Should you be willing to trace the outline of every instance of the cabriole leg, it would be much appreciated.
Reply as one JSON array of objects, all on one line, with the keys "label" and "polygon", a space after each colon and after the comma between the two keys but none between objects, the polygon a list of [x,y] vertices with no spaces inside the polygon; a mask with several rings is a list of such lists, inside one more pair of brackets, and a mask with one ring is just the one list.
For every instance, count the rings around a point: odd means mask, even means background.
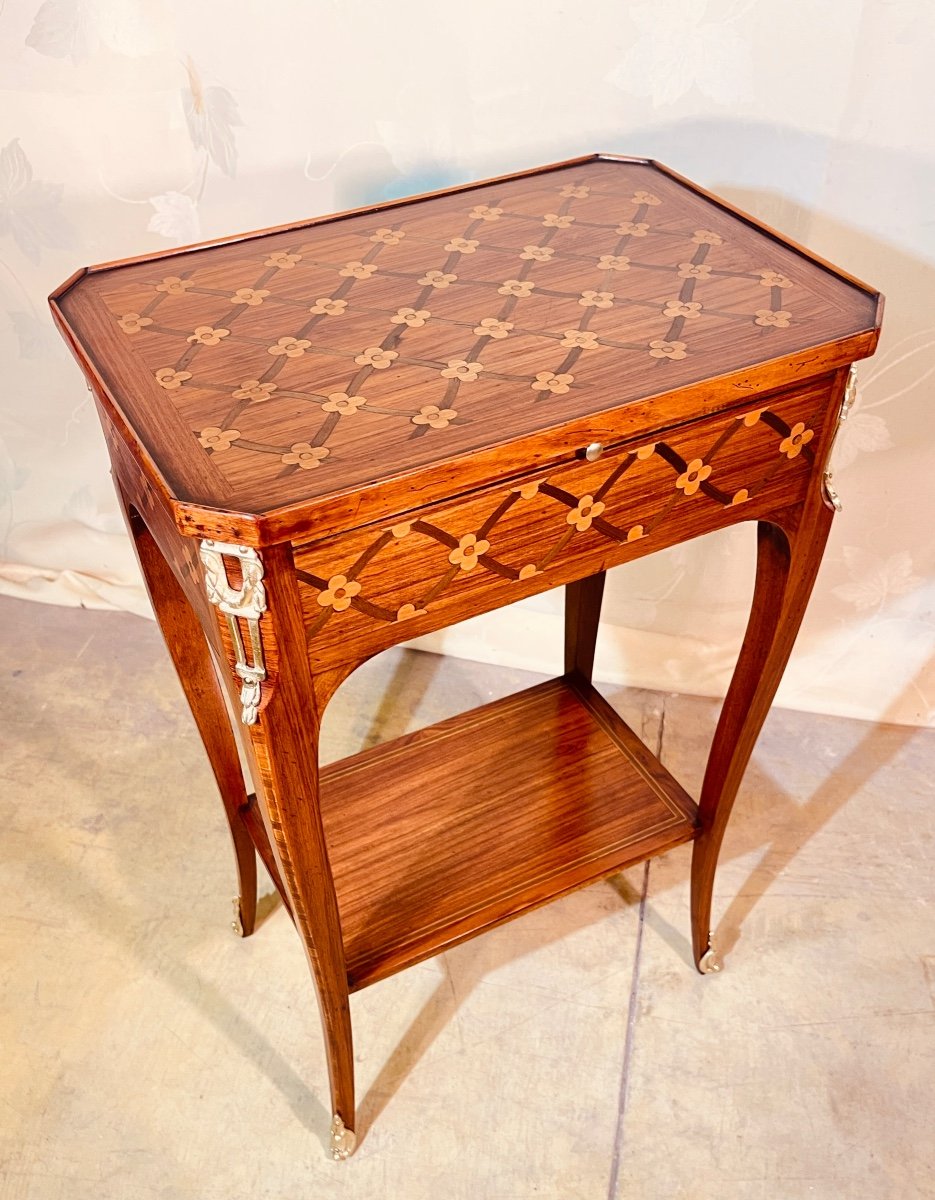
[{"label": "cabriole leg", "polygon": [[238,896],[234,901],[233,927],[242,937],[251,934],[255,928],[257,896],[256,852],[240,816],[248,801],[240,761],[220,683],[203,629],[166,560],[146,525],[118,489],[124,513],[156,617],[205,748],[222,798],[234,848],[238,879]]},{"label": "cabriole leg", "polygon": [[814,584],[834,514],[816,497],[793,533],[765,520],[758,523],[758,552],[754,595],[748,626],[710,750],[699,806],[701,832],[694,844],[691,875],[691,917],[694,961],[701,973],[713,973],[721,968],[711,944],[711,902],[717,861],[727,822],[745,769],[787,663]]},{"label": "cabriole leg", "polygon": [[264,639],[273,649],[275,665],[264,688],[255,722],[248,725],[257,780],[261,784],[263,817],[315,984],[328,1059],[331,1097],[330,1149],[335,1160],[347,1159],[356,1145],[353,1054],[348,985],[340,919],[319,806],[318,750],[320,718],[307,657],[304,626],[289,546],[275,546],[262,551],[268,610],[261,624]]}]

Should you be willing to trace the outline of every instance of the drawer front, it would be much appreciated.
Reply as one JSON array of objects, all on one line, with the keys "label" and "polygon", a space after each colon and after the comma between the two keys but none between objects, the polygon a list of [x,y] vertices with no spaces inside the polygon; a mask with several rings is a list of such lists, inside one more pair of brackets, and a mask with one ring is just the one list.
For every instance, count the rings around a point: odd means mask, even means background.
[{"label": "drawer front", "polygon": [[753,519],[802,499],[836,415],[829,376],[815,384],[769,398],[767,403],[697,421],[650,442],[630,443],[603,454],[597,461],[565,465],[411,513],[393,525],[370,526],[294,549],[312,668],[317,671],[368,656],[388,646],[740,520]]}]

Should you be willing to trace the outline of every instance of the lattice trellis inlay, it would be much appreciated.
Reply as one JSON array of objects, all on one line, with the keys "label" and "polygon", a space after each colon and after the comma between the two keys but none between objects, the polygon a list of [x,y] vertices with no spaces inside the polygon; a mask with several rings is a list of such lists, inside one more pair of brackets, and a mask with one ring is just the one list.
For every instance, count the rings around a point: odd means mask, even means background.
[{"label": "lattice trellis inlay", "polygon": [[755,504],[795,478],[804,482],[814,461],[813,444],[823,411],[813,392],[763,408],[708,419],[690,432],[634,447],[603,461],[562,468],[508,488],[495,489],[439,511],[418,516],[375,531],[365,531],[296,550],[296,565],[306,612],[310,645],[317,651],[353,633],[346,620],[365,637],[367,623],[378,637],[378,624],[408,622],[449,601],[466,586],[496,590],[504,604],[503,589],[541,575],[544,587],[554,585],[553,573],[575,554],[593,555],[598,561],[614,548],[663,535],[671,518],[684,522],[686,504],[706,528],[717,522],[716,512]]},{"label": "lattice trellis inlay", "polygon": [[[590,197],[588,186],[562,186],[557,214],[545,214],[537,245],[524,244],[514,276],[496,287],[495,314],[478,317],[468,344],[470,321],[446,323],[464,326],[464,357],[428,361],[404,356],[399,349],[405,328],[423,327],[432,318],[432,293],[463,281],[477,283],[461,260],[475,253],[481,241],[469,236],[502,217],[504,209],[472,206],[463,236],[451,237],[440,249],[446,254],[440,267],[418,275],[395,272],[396,278],[407,279],[416,287],[411,304],[374,314],[377,332],[382,318],[390,326],[377,343],[343,353],[357,366],[342,392],[300,394],[318,404],[323,415],[307,441],[288,446],[244,441],[236,424],[248,406],[269,402],[278,386],[275,380],[288,360],[319,352],[334,353],[325,322],[348,314],[355,280],[369,280],[379,270],[378,257],[383,246],[400,244],[406,230],[375,229],[363,258],[343,264],[313,260],[313,265],[335,271],[337,279],[330,296],[317,298],[302,319],[304,301],[281,298],[284,324],[296,329],[265,346],[271,361],[256,379],[241,380],[230,392],[232,402],[219,424],[198,431],[199,442],[211,453],[220,453],[235,445],[277,456],[287,468],[312,469],[324,462],[328,453],[308,453],[308,447],[325,447],[340,419],[362,411],[409,419],[412,438],[461,420],[456,407],[462,384],[474,382],[486,368],[480,358],[489,340],[507,337],[519,327],[509,318],[538,285],[531,277],[535,265],[564,255],[549,243],[576,219],[569,212],[575,201]],[[624,253],[633,239],[647,236],[651,227],[643,218],[662,201],[654,194],[639,190],[620,206],[633,217],[613,227],[593,225],[601,243],[613,248],[592,262],[580,254],[566,256],[594,276],[597,287],[563,292],[550,289],[541,293],[576,301],[582,311],[574,326],[552,334],[538,329],[528,331],[558,342],[557,351],[543,347],[543,369],[525,377],[498,373],[493,377],[527,384],[533,392],[563,394],[575,383],[572,368],[584,352],[608,346],[657,359],[683,360],[688,354],[690,322],[702,317],[705,305],[693,298],[697,288],[717,271],[719,278],[746,280],[767,290],[753,299],[762,305],[750,311],[711,309],[710,316],[769,328],[788,328],[792,314],[783,307],[782,292],[793,285],[783,274],[769,269],[741,272],[707,263],[711,248],[723,245],[725,237],[708,229],[693,230],[689,238],[674,233],[672,244],[685,259],[661,274],[658,300],[627,298],[623,272],[658,269]],[[122,313],[117,322],[129,336],[141,332],[180,339],[187,344],[172,364],[155,369],[154,378],[167,391],[196,380],[194,385],[223,390],[195,377],[192,369],[200,346],[214,346],[237,333],[238,317],[268,300],[272,292],[263,286],[280,272],[294,269],[305,256],[297,251],[266,257],[252,286],[235,290],[228,298],[232,306],[220,326],[198,325],[191,334],[173,327],[165,302],[170,295],[200,295],[197,280],[169,275],[153,287],[154,294],[141,313]],[[410,412],[381,411],[360,394],[372,373],[392,367],[400,360],[438,371],[438,402]],[[636,305],[661,318],[658,336],[641,342],[618,342],[588,330],[595,312],[616,305]]]},{"label": "lattice trellis inlay", "polygon": [[606,405],[607,379],[619,379],[620,400],[672,389],[709,374],[715,347],[719,372],[768,359],[803,344],[803,329],[825,304],[812,279],[796,274],[796,254],[652,168],[641,164],[594,162],[399,207],[197,253],[116,273],[104,296],[115,327],[145,364],[154,394],[180,414],[197,448],[234,484],[248,473],[269,480],[275,498],[316,494],[373,476],[374,462],[420,462],[486,445],[493,433],[515,435]]}]

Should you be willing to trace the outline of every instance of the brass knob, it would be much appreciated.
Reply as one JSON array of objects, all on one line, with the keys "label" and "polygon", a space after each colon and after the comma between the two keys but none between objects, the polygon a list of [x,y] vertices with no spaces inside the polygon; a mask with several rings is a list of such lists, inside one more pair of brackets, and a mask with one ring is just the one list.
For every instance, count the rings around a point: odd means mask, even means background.
[{"label": "brass knob", "polygon": [[587,461],[592,462],[600,458],[604,451],[604,447],[603,443],[597,442],[592,442],[584,449],[584,457]]}]

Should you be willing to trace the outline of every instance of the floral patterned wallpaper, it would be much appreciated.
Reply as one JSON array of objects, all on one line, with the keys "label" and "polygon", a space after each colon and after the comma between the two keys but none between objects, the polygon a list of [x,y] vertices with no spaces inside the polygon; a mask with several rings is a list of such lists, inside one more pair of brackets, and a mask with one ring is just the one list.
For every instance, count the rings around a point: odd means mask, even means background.
[{"label": "floral patterned wallpaper", "polygon": [[[833,0],[766,5],[749,0],[661,0],[623,5],[604,0],[577,7],[558,0],[443,5],[415,0],[400,9],[370,0],[284,0],[264,8],[236,0],[8,0],[0,6],[0,357],[0,591],[50,602],[148,611],[111,491],[101,434],[80,374],[50,323],[45,296],[78,266],[397,196],[599,149],[656,156],[884,290],[889,300],[880,351],[860,369],[860,397],[835,451],[835,480],[844,501],[809,615],[779,699],[788,706],[921,725],[935,721],[935,576],[933,422],[927,407],[935,360],[931,296],[935,290],[935,94],[927,81],[935,48],[935,24],[925,0]],[[743,526],[620,569],[610,581],[598,674],[644,686],[716,694],[724,690],[742,633],[752,580],[753,530]],[[550,594],[423,640],[431,649],[552,671],[559,664],[560,597]]]}]

